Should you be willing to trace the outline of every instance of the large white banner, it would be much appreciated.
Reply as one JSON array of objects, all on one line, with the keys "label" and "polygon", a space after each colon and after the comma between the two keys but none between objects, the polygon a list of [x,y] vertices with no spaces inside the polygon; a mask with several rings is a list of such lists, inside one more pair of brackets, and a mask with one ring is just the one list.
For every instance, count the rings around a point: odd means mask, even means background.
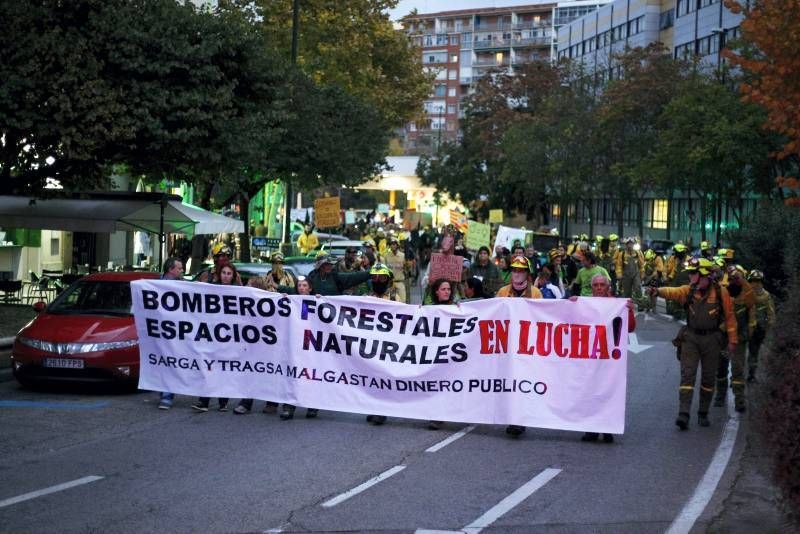
[{"label": "large white banner", "polygon": [[135,320],[141,349],[140,389],[213,397],[254,398],[337,411],[459,422],[502,424],[620,434],[624,432],[627,355],[627,309],[622,298],[581,298],[577,301],[500,298],[463,303],[459,306],[413,306],[367,297],[284,296],[251,288],[173,281],[143,280],[132,283]]}]

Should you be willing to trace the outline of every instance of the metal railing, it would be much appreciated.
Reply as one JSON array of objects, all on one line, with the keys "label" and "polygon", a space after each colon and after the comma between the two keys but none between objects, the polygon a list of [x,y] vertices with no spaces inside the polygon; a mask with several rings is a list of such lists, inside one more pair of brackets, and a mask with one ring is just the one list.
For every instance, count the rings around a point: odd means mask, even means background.
[{"label": "metal railing", "polygon": [[472,43],[473,49],[481,49],[502,48],[506,48],[510,46],[511,40],[509,39],[494,39],[490,40],[477,40]]}]

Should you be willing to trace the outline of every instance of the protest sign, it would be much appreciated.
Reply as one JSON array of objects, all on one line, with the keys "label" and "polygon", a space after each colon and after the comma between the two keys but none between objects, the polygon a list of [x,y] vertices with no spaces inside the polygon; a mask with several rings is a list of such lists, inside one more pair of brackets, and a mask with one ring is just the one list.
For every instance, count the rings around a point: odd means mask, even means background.
[{"label": "protest sign", "polygon": [[499,225],[498,230],[493,249],[493,253],[497,246],[502,246],[510,250],[511,250],[515,242],[517,241],[524,246],[526,241],[526,235],[533,233],[519,228],[515,228]]},{"label": "protest sign", "polygon": [[406,210],[403,216],[403,228],[410,231],[415,230],[421,225],[422,221],[422,213],[414,211],[410,211]]},{"label": "protest sign", "polygon": [[575,300],[490,299],[453,306],[414,306],[368,297],[343,297],[285,296],[246,287],[159,280],[132,281],[133,308],[140,349],[140,388],[195,396],[255,398],[338,411],[471,423],[510,424],[557,429],[615,433],[624,432],[627,354],[627,311],[625,299],[583,297]]},{"label": "protest sign", "polygon": [[503,209],[490,209],[489,212],[489,223],[502,223],[504,218]]},{"label": "protest sign", "polygon": [[352,210],[345,211],[345,224],[351,225],[356,223],[356,212],[351,209]]},{"label": "protest sign", "polygon": [[463,266],[464,257],[453,254],[431,253],[428,281],[432,282],[440,278],[460,283]]},{"label": "protest sign", "polygon": [[468,249],[477,250],[483,246],[489,247],[491,243],[490,240],[491,229],[490,225],[481,223],[475,221],[469,220],[465,244]]},{"label": "protest sign", "polygon": [[341,225],[340,208],[340,201],[339,197],[328,197],[324,198],[315,199],[314,204],[315,223],[318,228],[329,228]]},{"label": "protest sign", "polygon": [[377,212],[383,214],[388,215],[390,212],[390,205],[387,203],[381,203],[377,205]]}]

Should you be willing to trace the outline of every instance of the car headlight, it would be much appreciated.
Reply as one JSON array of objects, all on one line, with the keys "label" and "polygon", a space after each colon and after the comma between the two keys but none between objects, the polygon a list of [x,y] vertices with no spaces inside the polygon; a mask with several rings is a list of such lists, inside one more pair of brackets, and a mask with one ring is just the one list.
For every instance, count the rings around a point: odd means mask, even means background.
[{"label": "car headlight", "polygon": [[78,354],[95,352],[107,350],[121,349],[136,346],[138,346],[138,340],[131,340],[110,342],[98,343],[57,343],[19,336],[15,339],[20,343],[45,352],[60,354]]}]

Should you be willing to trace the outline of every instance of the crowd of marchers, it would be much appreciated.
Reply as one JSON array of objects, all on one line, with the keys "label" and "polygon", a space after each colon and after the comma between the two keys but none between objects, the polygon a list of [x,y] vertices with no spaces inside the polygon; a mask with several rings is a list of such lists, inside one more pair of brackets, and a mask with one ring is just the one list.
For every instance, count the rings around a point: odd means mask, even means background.
[{"label": "crowd of marchers", "polygon": [[[755,381],[760,346],[775,319],[772,296],[763,287],[763,273],[755,269],[749,271],[734,262],[734,250],[714,247],[703,241],[696,256],[691,256],[686,246],[678,242],[666,259],[651,249],[642,252],[638,239],[629,236],[621,241],[615,234],[590,241],[587,235],[573,236],[569,244],[538,252],[532,245],[514,241],[511,249],[482,247],[473,254],[464,245],[464,235],[452,225],[436,231],[428,227],[409,232],[396,227],[368,226],[361,237],[362,247],[349,247],[341,259],[323,251],[316,254],[313,270],[306,276],[296,276],[284,269],[284,255],[276,252],[270,257],[271,269],[266,275],[248,279],[247,286],[285,294],[329,296],[354,295],[411,303],[411,288],[419,284],[423,305],[451,305],[466,301],[492,298],[573,299],[580,297],[627,298],[629,331],[635,330],[635,309],[654,314],[658,296],[664,299],[670,312],[686,319],[674,341],[680,366],[679,407],[675,423],[682,431],[688,428],[698,369],[701,375],[697,421],[700,426],[710,426],[709,406],[725,406],[729,385],[733,392],[736,411],[746,411],[746,388]],[[224,285],[243,285],[228,245],[221,242],[212,247],[213,265],[197,278],[201,282]],[[463,256],[461,280],[430,277],[431,253]],[[286,420],[294,418],[296,406],[266,400],[263,412]],[[308,225],[297,243],[303,253],[313,254],[320,242]],[[178,258],[169,258],[163,265],[163,279],[183,279],[183,265]],[[241,399],[233,410],[233,414],[247,414],[253,409],[254,399]],[[203,396],[191,405],[196,412],[208,412],[211,400]],[[175,395],[162,392],[159,409],[170,409]],[[386,423],[385,415],[368,415],[367,421],[377,426]],[[505,431],[512,436],[520,436],[526,428],[510,424]],[[218,411],[227,411],[229,399],[219,398]],[[318,417],[318,408],[307,408],[306,418]],[[583,441],[599,440],[599,434],[584,433]],[[442,427],[441,421],[429,421],[428,427],[435,430]],[[613,435],[603,435],[604,442],[613,442]]]}]

